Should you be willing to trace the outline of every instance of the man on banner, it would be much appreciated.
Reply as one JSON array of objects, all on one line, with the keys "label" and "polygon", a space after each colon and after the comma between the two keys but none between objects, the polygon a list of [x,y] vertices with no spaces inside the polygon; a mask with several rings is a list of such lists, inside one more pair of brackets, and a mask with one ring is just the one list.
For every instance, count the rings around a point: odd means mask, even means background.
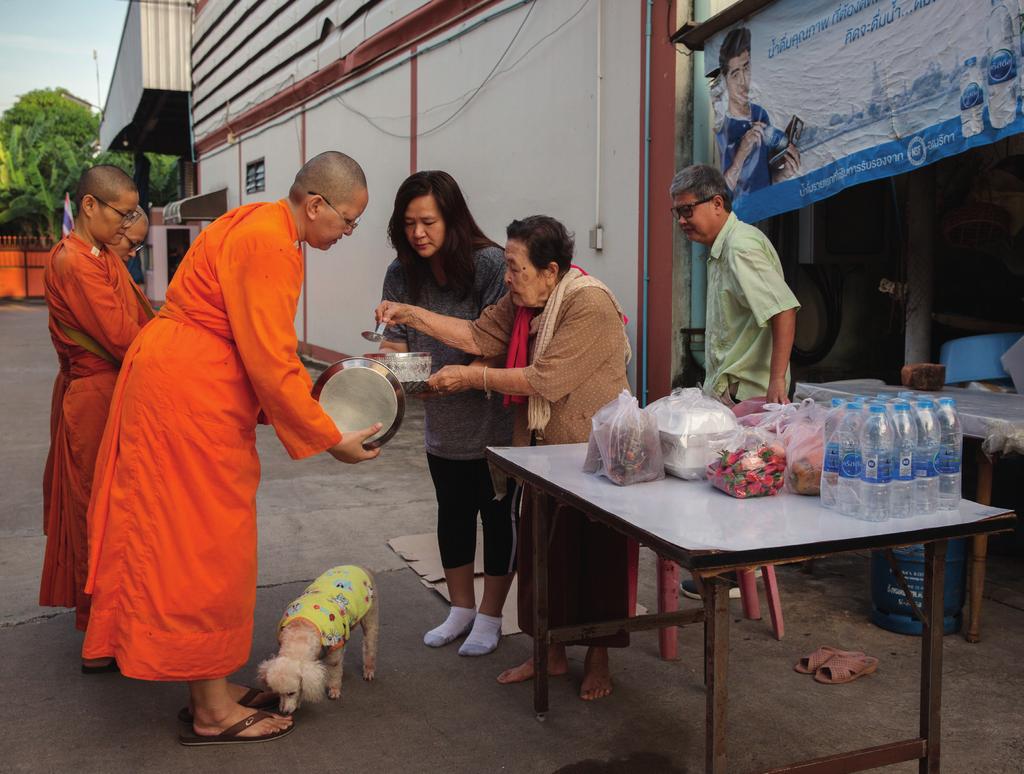
[{"label": "man on banner", "polygon": [[[61,366],[54,384],[51,412],[51,443],[43,481],[45,552],[40,588],[40,605],[76,608],[76,628],[85,631],[89,616],[89,597],[84,593],[88,554],[86,515],[92,487],[93,470],[121,360],[138,333],[153,314],[119,258],[106,245],[117,240],[139,219],[137,189],[129,176],[115,166],[99,165],[84,172],[76,190],[77,217],[70,232],[51,251],[44,273],[44,293],[49,312],[49,332]],[[110,658],[83,662],[83,672],[110,669]]]},{"label": "man on banner", "polygon": [[779,257],[767,237],[756,228],[740,221],[732,211],[732,197],[723,175],[712,166],[694,165],[678,171],[671,182],[672,211],[685,238],[709,247],[706,325],[706,377],[703,390],[727,403],[765,396],[769,402],[787,403],[789,390],[789,361],[794,339],[796,315],[799,304],[785,281]]},{"label": "man on banner", "polygon": [[724,116],[716,122],[716,139],[723,173],[730,190],[735,198],[798,175],[800,168],[800,155],[792,136],[792,128],[788,133],[772,125],[767,109],[750,100],[751,81],[751,34],[749,28],[742,27],[731,30],[726,36],[719,51],[719,78],[724,80],[724,90],[714,89],[723,105],[716,105],[716,114]]}]

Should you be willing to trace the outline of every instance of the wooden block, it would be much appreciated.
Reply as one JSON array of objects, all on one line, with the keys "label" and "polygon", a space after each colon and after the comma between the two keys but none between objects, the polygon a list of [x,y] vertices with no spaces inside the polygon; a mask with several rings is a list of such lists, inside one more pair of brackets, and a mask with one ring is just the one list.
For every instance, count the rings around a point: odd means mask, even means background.
[{"label": "wooden block", "polygon": [[915,390],[932,391],[942,389],[945,383],[945,366],[940,364],[924,363],[904,365],[901,370],[901,381],[902,385]]}]

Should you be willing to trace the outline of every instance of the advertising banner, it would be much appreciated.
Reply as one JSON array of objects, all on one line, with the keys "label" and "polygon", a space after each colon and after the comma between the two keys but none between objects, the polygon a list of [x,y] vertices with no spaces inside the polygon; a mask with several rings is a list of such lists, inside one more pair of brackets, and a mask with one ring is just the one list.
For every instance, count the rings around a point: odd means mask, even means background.
[{"label": "advertising banner", "polygon": [[1021,95],[1024,90],[1024,0],[779,0],[748,19],[713,35],[705,44],[705,61],[709,72],[718,162],[734,195],[734,208],[741,219],[752,222],[824,199],[851,185],[907,172],[940,159],[1024,131]]}]

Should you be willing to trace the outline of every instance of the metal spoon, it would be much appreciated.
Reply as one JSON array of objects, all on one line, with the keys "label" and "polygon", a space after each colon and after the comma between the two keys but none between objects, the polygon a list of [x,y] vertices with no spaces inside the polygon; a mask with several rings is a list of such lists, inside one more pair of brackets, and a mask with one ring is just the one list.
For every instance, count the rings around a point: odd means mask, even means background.
[{"label": "metal spoon", "polygon": [[365,339],[372,342],[378,342],[384,339],[383,334],[386,328],[386,323],[382,321],[374,331],[363,331],[361,335]]}]

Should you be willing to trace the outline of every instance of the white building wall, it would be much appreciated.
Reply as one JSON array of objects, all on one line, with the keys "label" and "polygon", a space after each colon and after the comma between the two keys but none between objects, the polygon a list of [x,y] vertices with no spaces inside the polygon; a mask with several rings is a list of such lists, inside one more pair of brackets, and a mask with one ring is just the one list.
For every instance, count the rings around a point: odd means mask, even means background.
[{"label": "white building wall", "polygon": [[349,154],[361,164],[367,177],[369,193],[369,203],[356,230],[326,252],[307,248],[308,339],[310,343],[336,351],[357,355],[376,348],[359,335],[374,326],[373,311],[379,302],[385,269],[395,255],[387,243],[386,231],[395,192],[409,172],[410,144],[408,137],[410,93],[409,68],[406,64],[342,95],[345,103],[370,116],[402,116],[398,119],[378,119],[382,127],[406,137],[396,138],[383,134],[337,100],[331,100],[307,112],[307,153],[309,158],[325,150],[338,150]]},{"label": "white building wall", "polygon": [[[635,349],[638,287],[638,244],[641,147],[640,136],[641,5],[605,0],[537,3],[494,76],[456,116],[436,130],[483,81],[511,41],[530,7],[510,0],[419,46],[417,168],[447,169],[459,182],[480,225],[495,242],[504,243],[504,228],[514,218],[544,213],[562,220],[576,235],[578,263],[611,286],[631,321],[628,330]],[[396,189],[410,171],[411,68],[404,53],[365,76],[361,86],[348,82],[306,105],[306,159],[328,148],[347,152],[364,165],[371,199],[357,231],[326,252],[307,249],[307,343],[355,355],[370,348],[358,334],[372,325],[372,310],[379,300],[384,271],[394,256],[385,233]],[[299,164],[300,122],[298,115],[271,129],[259,128],[241,135],[242,162],[265,157],[268,187],[265,195],[251,198],[270,200],[284,195]],[[230,146],[201,157],[201,185],[203,192],[226,185],[230,206],[238,202],[238,148]],[[602,15],[601,57],[603,74],[600,117],[598,113],[598,8]],[[604,227],[604,250],[595,252],[588,245],[589,231],[599,223]],[[351,50],[352,27],[333,39],[340,48]],[[422,4],[416,0],[396,0],[405,9]],[[297,326],[302,334],[301,305]]]}]

